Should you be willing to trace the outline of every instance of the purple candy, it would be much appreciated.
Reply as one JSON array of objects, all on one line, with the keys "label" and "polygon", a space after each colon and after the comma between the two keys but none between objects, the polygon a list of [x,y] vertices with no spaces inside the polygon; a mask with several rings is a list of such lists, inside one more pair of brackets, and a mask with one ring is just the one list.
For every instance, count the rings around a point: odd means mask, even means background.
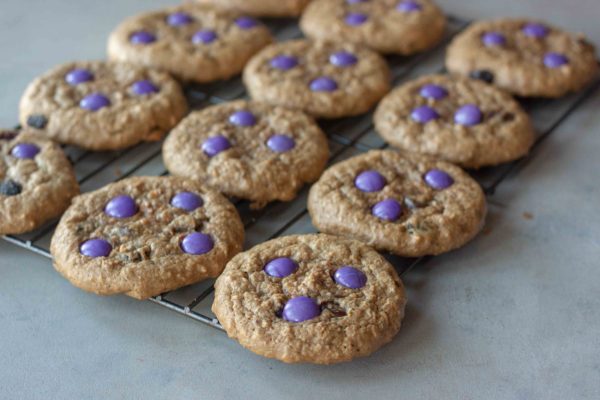
[{"label": "purple candy", "polygon": [[336,283],[342,286],[352,289],[357,289],[361,288],[365,286],[367,282],[367,278],[365,274],[361,271],[353,267],[349,266],[343,266],[337,270],[334,274],[334,279]]},{"label": "purple candy", "polygon": [[473,126],[481,123],[483,116],[481,110],[476,105],[472,104],[468,104],[461,107],[455,112],[454,119],[455,123],[460,125],[469,126]]},{"label": "purple candy", "polygon": [[101,239],[90,239],[81,244],[80,249],[80,253],[85,256],[94,258],[103,257],[107,257],[111,253],[112,247],[110,243],[105,240]]},{"label": "purple candy", "polygon": [[201,197],[194,193],[188,192],[179,192],[172,198],[171,203],[172,206],[183,210],[189,212],[191,212],[197,209],[203,205],[203,201]]},{"label": "purple candy", "polygon": [[274,68],[286,71],[292,69],[298,65],[298,59],[293,56],[283,55],[279,55],[271,59],[270,65]]},{"label": "purple candy", "polygon": [[535,38],[541,38],[545,37],[548,33],[548,28],[541,24],[537,23],[529,23],[522,27],[522,32],[527,36]]},{"label": "purple candy", "polygon": [[393,199],[386,199],[376,204],[372,209],[372,214],[377,217],[383,220],[388,221],[396,221],[400,216],[402,212],[402,208],[399,202]]},{"label": "purple candy", "polygon": [[481,39],[484,45],[488,47],[502,46],[506,44],[506,37],[500,33],[498,32],[488,32],[484,33]]},{"label": "purple candy", "polygon": [[100,93],[93,93],[84,97],[80,102],[80,108],[91,111],[97,111],[101,109],[110,105],[111,103],[107,97]]},{"label": "purple candy", "polygon": [[419,93],[422,97],[430,99],[439,100],[445,98],[448,94],[447,90],[443,87],[435,84],[427,84],[422,86]]},{"label": "purple candy", "polygon": [[319,77],[310,82],[310,89],[314,92],[331,92],[337,90],[338,88],[337,82],[331,78],[325,76]]},{"label": "purple candy", "polygon": [[67,73],[65,77],[67,83],[73,86],[86,82],[94,80],[94,75],[89,71],[85,69],[75,69]]},{"label": "purple candy", "polygon": [[569,63],[569,59],[564,55],[559,53],[554,52],[550,52],[545,54],[543,61],[545,66],[549,68],[558,68]]},{"label": "purple candy", "polygon": [[11,155],[16,158],[21,159],[34,159],[36,155],[40,152],[40,148],[36,145],[31,143],[18,143],[11,151]]},{"label": "purple candy", "polygon": [[436,110],[431,107],[424,105],[425,106],[420,106],[414,109],[411,113],[411,118],[415,121],[423,124],[431,121],[440,117]]},{"label": "purple candy", "polygon": [[318,317],[321,312],[320,307],[314,299],[303,296],[290,299],[284,306],[282,315],[285,320],[292,322],[303,322]]},{"label": "purple candy", "polygon": [[354,4],[367,2],[369,0],[346,0],[346,3],[349,4]]},{"label": "purple candy", "polygon": [[295,147],[295,141],[292,137],[285,135],[278,134],[270,137],[267,142],[267,145],[272,151],[280,153],[289,151]]},{"label": "purple candy", "polygon": [[193,18],[190,15],[183,12],[175,12],[177,13],[170,14],[167,18],[167,23],[172,26],[181,26],[189,24],[193,22]]},{"label": "purple candy", "polygon": [[345,16],[345,21],[347,25],[354,26],[358,26],[363,24],[368,20],[368,16],[364,14],[360,13],[350,13]]},{"label": "purple candy", "polygon": [[245,110],[239,110],[229,116],[229,122],[237,126],[246,127],[253,126],[258,122],[255,116],[252,112]]},{"label": "purple candy", "polygon": [[399,3],[396,7],[397,10],[403,12],[410,12],[419,11],[423,8],[422,7],[419,3],[412,1],[408,0],[404,0]]},{"label": "purple candy", "polygon": [[111,199],[107,204],[105,208],[105,213],[110,216],[116,218],[122,219],[129,218],[133,216],[138,212],[138,208],[133,198],[129,196],[125,195],[120,195]]},{"label": "purple candy", "polygon": [[213,157],[222,152],[230,148],[231,144],[227,138],[223,136],[219,135],[220,136],[214,136],[206,139],[202,145],[202,149],[207,156]]},{"label": "purple candy", "polygon": [[288,276],[295,272],[298,268],[298,264],[290,258],[283,257],[279,258],[276,258],[270,261],[265,265],[264,270],[267,275],[278,278],[283,278]]},{"label": "purple candy", "polygon": [[214,242],[212,238],[208,235],[199,232],[195,232],[186,236],[183,240],[181,244],[181,248],[185,253],[195,255],[200,255],[205,254],[211,251],[214,246]]},{"label": "purple candy", "polygon": [[204,30],[196,32],[191,39],[194,44],[208,44],[213,42],[217,39],[217,35],[215,31],[209,30]]},{"label": "purple candy", "polygon": [[336,66],[341,67],[346,67],[354,65],[358,62],[358,58],[353,54],[349,52],[345,51],[339,51],[331,54],[329,59],[330,63]]},{"label": "purple candy", "polygon": [[139,80],[141,81],[134,82],[132,86],[131,87],[132,92],[135,94],[140,96],[147,95],[159,92],[159,91],[158,87],[153,84],[150,80]]},{"label": "purple candy", "polygon": [[143,31],[139,31],[135,32],[129,37],[130,43],[135,44],[149,44],[155,42],[157,38],[156,37],[155,35],[149,32]]},{"label": "purple candy", "polygon": [[427,172],[424,177],[425,182],[431,187],[435,189],[440,190],[445,189],[453,185],[454,181],[452,177],[446,172],[441,170],[434,169]]},{"label": "purple candy", "polygon": [[244,30],[253,28],[259,25],[258,24],[258,23],[254,18],[246,16],[243,16],[236,19],[235,22],[237,26]]},{"label": "purple candy", "polygon": [[383,189],[386,185],[386,181],[384,177],[378,172],[374,170],[370,170],[360,173],[355,179],[355,186],[360,190],[364,192],[377,192]]}]

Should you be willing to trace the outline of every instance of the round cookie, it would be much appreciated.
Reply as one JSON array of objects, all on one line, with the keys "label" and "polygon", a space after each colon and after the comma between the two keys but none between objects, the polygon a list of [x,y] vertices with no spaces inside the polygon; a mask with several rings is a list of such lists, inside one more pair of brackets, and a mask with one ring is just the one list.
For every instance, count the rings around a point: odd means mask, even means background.
[{"label": "round cookie", "polygon": [[321,364],[329,364],[348,361],[356,357],[369,355],[391,340],[399,331],[406,301],[404,288],[394,268],[373,249],[359,242],[329,235],[302,235],[278,238],[254,247],[231,260],[215,285],[215,299],[212,309],[229,336],[239,341],[242,346],[260,355],[290,363],[307,362]]},{"label": "round cookie", "polygon": [[72,205],[63,216],[52,239],[51,248],[55,268],[74,285],[84,290],[103,295],[124,293],[138,299],[145,299],[207,278],[219,276],[228,261],[242,249],[244,235],[243,226],[236,210],[224,197],[194,181],[173,177],[136,177],[117,182],[93,192],[76,197]]},{"label": "round cookie", "polygon": [[70,163],[58,145],[38,134],[26,129],[21,131],[0,130],[0,235],[26,233],[39,227],[49,220],[58,216],[69,206],[71,199],[79,193],[79,187]]},{"label": "round cookie", "polygon": [[228,9],[234,9],[247,14],[262,17],[292,17],[299,16],[306,6],[311,0],[194,0],[198,3],[203,4],[208,4]]},{"label": "round cookie", "polygon": [[303,14],[300,23],[301,29],[306,36],[313,39],[349,42],[366,45],[376,51],[386,54],[390,53],[404,55],[409,55],[430,49],[440,42],[444,35],[446,23],[446,17],[434,2],[430,0],[315,0],[307,8]]},{"label": "round cookie", "polygon": [[598,72],[598,66],[594,46],[585,40],[582,35],[573,35],[546,23],[524,19],[500,19],[474,23],[454,39],[448,48],[446,58],[446,66],[450,72],[467,75],[485,80],[519,96],[556,98],[581,89],[595,78]]},{"label": "round cookie", "polygon": [[110,60],[135,63],[164,70],[182,80],[204,83],[229,78],[240,73],[247,62],[254,54],[272,41],[269,31],[265,26],[252,18],[235,12],[209,6],[188,4],[188,5],[160,10],[132,17],[123,22],[110,36],[108,44],[108,55]]},{"label": "round cookie", "polygon": [[271,45],[255,56],[248,64],[244,71],[244,83],[253,99],[304,111],[316,117],[333,118],[358,115],[367,112],[390,90],[390,76],[389,69],[384,59],[374,52],[363,47],[347,43],[317,42],[306,40],[294,40]]},{"label": "round cookie", "polygon": [[396,89],[382,100],[377,109],[374,118],[376,129],[387,142],[394,146],[408,151],[427,154],[469,168],[476,168],[495,165],[525,156],[534,141],[534,130],[528,115],[510,95],[492,86],[480,81],[459,76],[437,75],[430,75],[413,80]]},{"label": "round cookie", "polygon": [[128,147],[143,141],[158,140],[182,118],[187,111],[187,103],[179,84],[166,73],[125,64],[93,61],[89,62],[72,62],[56,67],[33,81],[26,90],[20,102],[20,121],[23,126],[28,126],[59,142],[78,146],[92,150],[114,150]]},{"label": "round cookie", "polygon": [[250,200],[253,208],[259,208],[272,201],[288,201],[293,199],[304,184],[315,181],[324,169],[329,155],[327,139],[316,123],[302,112],[273,106],[263,103],[242,100],[221,104],[192,113],[181,122],[168,137],[163,146],[163,158],[168,170],[173,174],[203,182],[227,195]]},{"label": "round cookie", "polygon": [[480,186],[460,168],[448,163],[423,156],[406,154],[388,150],[378,150],[359,155],[339,163],[326,170],[320,179],[310,190],[308,207],[314,226],[322,232],[354,238],[382,250],[406,257],[415,257],[440,254],[460,247],[473,238],[482,228],[486,212],[486,201]]}]

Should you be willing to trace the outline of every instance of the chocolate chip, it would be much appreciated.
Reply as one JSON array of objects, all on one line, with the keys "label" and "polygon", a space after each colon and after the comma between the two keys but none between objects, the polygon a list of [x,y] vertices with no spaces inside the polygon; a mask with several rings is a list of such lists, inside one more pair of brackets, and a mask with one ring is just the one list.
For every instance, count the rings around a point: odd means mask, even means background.
[{"label": "chocolate chip", "polygon": [[40,114],[35,114],[37,115],[30,115],[27,119],[27,125],[33,128],[40,129],[44,129],[47,124],[48,120],[45,116]]},{"label": "chocolate chip", "polygon": [[470,78],[475,79],[481,80],[488,83],[493,83],[494,79],[494,77],[493,73],[487,70],[474,70],[476,71],[472,71],[469,75]]},{"label": "chocolate chip", "polygon": [[0,182],[0,194],[7,196],[14,196],[20,194],[22,190],[22,186],[18,183],[13,180],[12,181],[11,179]]},{"label": "chocolate chip", "polygon": [[16,131],[1,131],[0,134],[0,140],[11,140],[15,138],[18,134],[18,132]]},{"label": "chocolate chip", "polygon": [[346,311],[338,304],[330,301],[331,302],[326,302],[321,304],[321,311],[323,312],[327,310],[331,312],[332,313],[334,317],[342,317],[347,315]]},{"label": "chocolate chip", "polygon": [[505,122],[510,122],[514,120],[515,119],[515,115],[512,113],[506,113],[502,115],[502,121]]}]

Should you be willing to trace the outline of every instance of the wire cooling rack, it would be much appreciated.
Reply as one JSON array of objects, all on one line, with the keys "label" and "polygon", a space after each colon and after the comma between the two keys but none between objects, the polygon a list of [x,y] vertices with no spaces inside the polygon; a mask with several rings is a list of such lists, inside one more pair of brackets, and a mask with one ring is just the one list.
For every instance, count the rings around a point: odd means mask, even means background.
[{"label": "wire cooling rack", "polygon": [[[73,164],[83,192],[94,190],[112,182],[131,176],[168,175],[161,158],[161,142],[142,143],[132,148],[114,152],[91,152],[71,147],[64,147]],[[312,225],[306,207],[308,189],[306,186],[294,201],[287,203],[273,203],[261,210],[250,210],[248,202],[234,200],[246,229],[246,248],[276,237],[290,234],[311,233],[316,231]],[[372,114],[356,117],[322,122],[322,128],[328,135],[331,152],[330,165],[371,149],[381,149],[387,146],[373,129]],[[558,127],[580,104],[600,87],[598,79],[584,91],[558,100],[532,99],[521,100],[522,105],[530,113],[538,136],[533,150]],[[223,329],[210,309],[212,303],[214,279],[149,299],[160,305],[218,329]],[[388,58],[392,71],[394,85],[426,74],[444,71],[443,64],[445,49],[450,39],[467,26],[469,22],[450,16],[446,37],[438,47],[427,53],[411,57],[392,56]],[[238,78],[230,81],[207,85],[196,85],[187,87],[186,92],[191,108],[198,109],[215,104],[246,97],[246,91]],[[517,173],[519,169],[535,155],[534,150],[527,158],[497,167],[471,171],[472,176],[481,184],[488,197],[493,195],[497,187],[508,177]],[[4,236],[5,240],[43,256],[50,258],[49,243],[58,221],[53,221],[38,230],[24,235]],[[300,32],[295,22],[290,20],[280,20],[267,22],[279,41],[301,37]],[[410,259],[388,256],[401,275],[418,265],[424,263],[429,258]]]}]

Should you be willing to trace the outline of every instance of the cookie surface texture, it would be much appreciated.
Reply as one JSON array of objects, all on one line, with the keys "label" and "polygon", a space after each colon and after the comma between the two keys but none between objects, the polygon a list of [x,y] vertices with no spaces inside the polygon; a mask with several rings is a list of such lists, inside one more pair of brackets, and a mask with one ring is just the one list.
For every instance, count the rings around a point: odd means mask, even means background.
[{"label": "cookie surface texture", "polygon": [[194,0],[200,4],[207,4],[220,7],[227,9],[237,10],[247,14],[262,17],[292,17],[300,15],[302,11],[311,0]]}]

